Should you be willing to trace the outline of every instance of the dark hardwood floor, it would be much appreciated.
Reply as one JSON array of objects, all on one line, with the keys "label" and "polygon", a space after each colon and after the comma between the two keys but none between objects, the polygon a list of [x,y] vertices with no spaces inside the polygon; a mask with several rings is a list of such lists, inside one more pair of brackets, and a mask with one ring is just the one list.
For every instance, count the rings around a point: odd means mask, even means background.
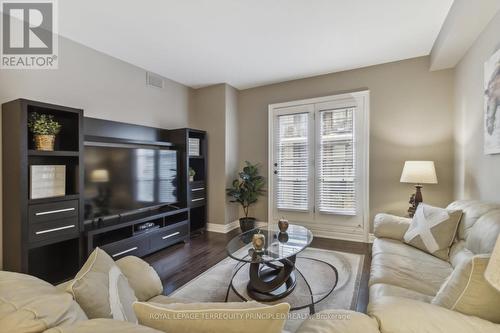
[{"label": "dark hardwood floor", "polygon": [[[227,242],[233,237],[238,234],[239,228],[227,234],[208,232],[191,239],[191,243],[180,243],[152,254],[143,258],[155,268],[163,282],[164,290],[164,294],[169,294],[205,271],[220,261],[227,257],[226,248]],[[365,255],[365,260],[363,265],[360,288],[356,310],[360,312],[366,312],[368,300],[368,287],[369,271],[371,260],[371,244],[352,242],[321,238],[315,238],[312,243],[311,247]]]}]

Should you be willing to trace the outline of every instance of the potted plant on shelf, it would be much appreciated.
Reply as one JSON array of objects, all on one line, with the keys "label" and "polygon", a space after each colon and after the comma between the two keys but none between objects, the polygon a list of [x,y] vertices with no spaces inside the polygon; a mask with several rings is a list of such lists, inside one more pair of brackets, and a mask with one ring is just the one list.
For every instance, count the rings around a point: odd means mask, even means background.
[{"label": "potted plant on shelf", "polygon": [[35,146],[36,150],[49,151],[53,151],[54,149],[55,136],[60,132],[61,126],[58,122],[54,120],[52,115],[42,114],[35,112],[30,114],[28,121],[28,128],[32,133],[34,137]]},{"label": "potted plant on shelf", "polygon": [[256,218],[248,216],[249,212],[249,207],[258,201],[258,197],[264,194],[265,178],[259,175],[259,165],[245,161],[246,165],[239,174],[239,179],[234,180],[231,188],[226,189],[227,195],[233,199],[229,201],[238,203],[242,206],[245,216],[239,219],[240,225],[240,229],[244,232],[255,228],[255,224]]},{"label": "potted plant on shelf", "polygon": [[194,177],[196,174],[195,170],[193,168],[189,167],[188,173],[189,177],[189,181],[192,182],[194,181]]}]

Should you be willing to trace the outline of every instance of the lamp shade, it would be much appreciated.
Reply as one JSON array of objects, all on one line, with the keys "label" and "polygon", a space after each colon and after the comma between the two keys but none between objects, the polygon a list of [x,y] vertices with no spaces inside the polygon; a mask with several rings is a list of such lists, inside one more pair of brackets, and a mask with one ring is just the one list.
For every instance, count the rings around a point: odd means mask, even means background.
[{"label": "lamp shade", "polygon": [[93,170],[90,175],[90,180],[95,183],[100,183],[109,182],[109,173],[107,169],[95,169],[97,170]]},{"label": "lamp shade", "polygon": [[434,161],[406,161],[403,169],[401,177],[400,182],[404,183],[423,184],[436,184],[438,183],[434,165]]},{"label": "lamp shade", "polygon": [[500,236],[499,236],[496,243],[495,247],[492,253],[487,267],[485,273],[485,279],[495,288],[500,291]]}]

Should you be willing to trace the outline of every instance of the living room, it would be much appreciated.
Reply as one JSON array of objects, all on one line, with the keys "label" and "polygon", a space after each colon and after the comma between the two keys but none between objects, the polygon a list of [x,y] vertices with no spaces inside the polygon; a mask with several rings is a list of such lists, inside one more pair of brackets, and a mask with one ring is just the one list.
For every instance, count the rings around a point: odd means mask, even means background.
[{"label": "living room", "polygon": [[500,332],[500,196],[498,191],[500,156],[500,2],[496,0],[344,1],[168,1],[140,4],[129,1],[6,1],[2,1],[2,49],[0,67],[0,103],[2,107],[2,203],[0,273],[0,332],[8,332],[332,332]]}]

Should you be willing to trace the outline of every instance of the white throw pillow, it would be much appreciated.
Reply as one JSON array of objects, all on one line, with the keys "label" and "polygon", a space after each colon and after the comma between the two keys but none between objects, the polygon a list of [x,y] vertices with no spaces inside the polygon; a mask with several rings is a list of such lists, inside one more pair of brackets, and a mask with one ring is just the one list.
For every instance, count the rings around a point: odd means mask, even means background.
[{"label": "white throw pillow", "polygon": [[133,315],[132,303],[137,300],[133,290],[128,283],[126,278],[110,256],[100,248],[96,248],[91,254],[72,282],[67,286],[67,290],[81,307],[90,319],[97,318],[109,318],[125,320],[137,322],[135,315]]},{"label": "white throw pillow", "polygon": [[215,303],[198,303],[182,304],[178,303],[168,304],[161,304],[145,302],[135,302],[133,307],[140,324],[168,333],[258,333],[282,333],[283,328],[291,306],[286,303],[271,305],[265,305],[252,301],[250,302]]},{"label": "white throw pillow", "polygon": [[433,304],[473,316],[488,320],[496,323],[500,323],[500,293],[487,282],[483,276],[489,261],[489,255],[477,255],[463,262],[455,268],[451,275],[444,283],[432,301]]},{"label": "white throw pillow", "polygon": [[449,249],[455,238],[457,229],[462,215],[462,211],[451,211],[441,208],[431,206],[424,203],[420,203],[416,211],[409,228],[404,236],[405,243],[427,252],[435,256],[444,260],[448,260],[449,256]]}]

